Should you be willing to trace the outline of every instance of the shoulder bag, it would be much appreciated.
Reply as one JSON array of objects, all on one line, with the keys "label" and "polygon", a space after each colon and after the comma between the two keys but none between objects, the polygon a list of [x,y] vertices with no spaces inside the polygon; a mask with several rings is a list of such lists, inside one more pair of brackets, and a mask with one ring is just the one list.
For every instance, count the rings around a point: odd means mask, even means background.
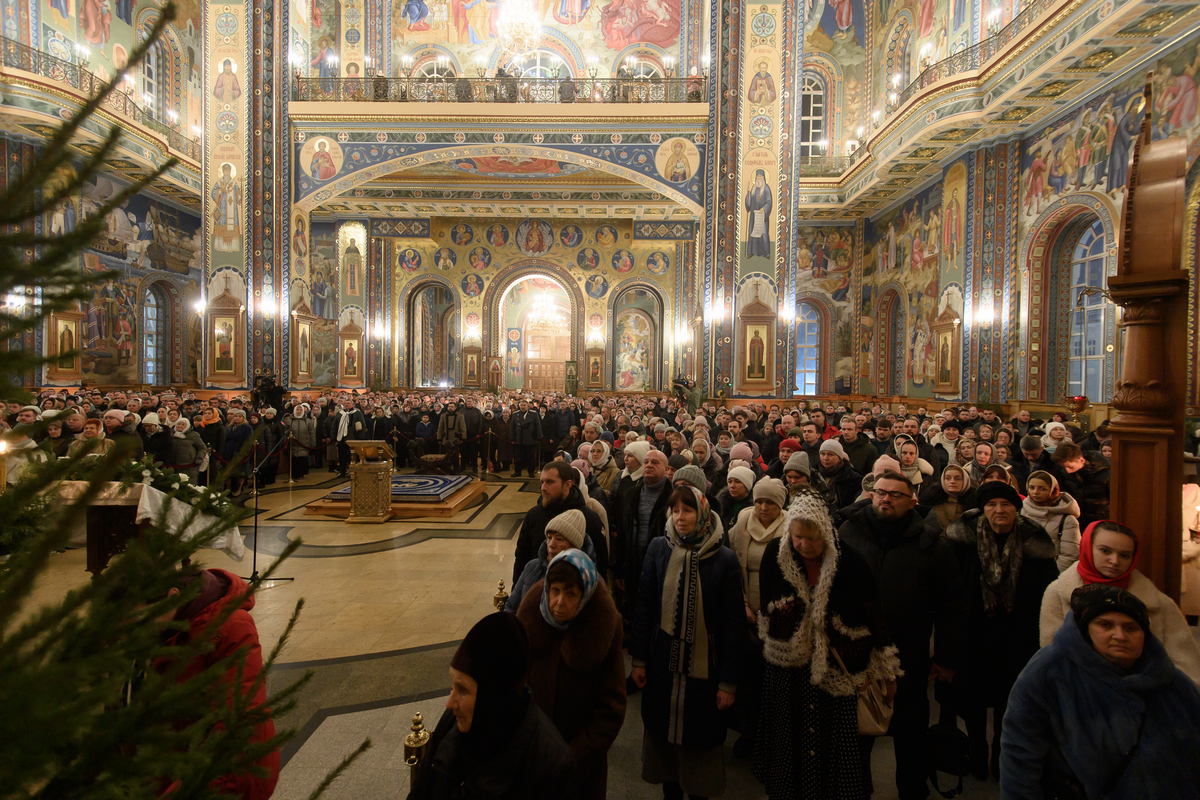
[{"label": "shoulder bag", "polygon": [[[881,736],[887,733],[895,707],[885,701],[886,689],[883,681],[879,679],[868,679],[863,685],[856,685],[857,695],[858,729],[860,734],[870,736]],[[830,648],[839,665],[848,678],[853,679],[836,648]]]}]

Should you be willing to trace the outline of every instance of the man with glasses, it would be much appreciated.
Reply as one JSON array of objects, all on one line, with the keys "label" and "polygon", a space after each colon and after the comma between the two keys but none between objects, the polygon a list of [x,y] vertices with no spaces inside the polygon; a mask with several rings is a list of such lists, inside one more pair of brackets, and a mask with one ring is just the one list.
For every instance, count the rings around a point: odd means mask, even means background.
[{"label": "man with glasses", "polygon": [[[922,537],[924,522],[915,509],[914,485],[902,473],[888,471],[877,477],[870,505],[855,513],[838,530],[839,539],[865,558],[878,585],[886,623],[898,650],[904,675],[899,681],[894,703],[895,711],[889,731],[894,740],[897,786],[900,800],[921,800],[927,796],[929,707],[927,690],[929,675],[946,682],[952,681],[967,642],[967,605],[960,572],[952,551],[940,538]],[[864,762],[869,764],[874,738],[863,736]],[[929,654],[931,636],[935,638],[932,661]]]}]

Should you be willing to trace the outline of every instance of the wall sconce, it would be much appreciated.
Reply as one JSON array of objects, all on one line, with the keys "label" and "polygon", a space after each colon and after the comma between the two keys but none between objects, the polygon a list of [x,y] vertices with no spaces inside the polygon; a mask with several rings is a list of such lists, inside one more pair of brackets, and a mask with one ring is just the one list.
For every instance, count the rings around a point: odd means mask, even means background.
[{"label": "wall sconce", "polygon": [[711,58],[709,53],[705,53],[701,58],[701,65],[704,76],[707,77],[709,72],[711,62]]},{"label": "wall sconce", "polygon": [[383,340],[387,338],[387,329],[382,321],[377,321],[374,326],[373,332],[376,339]]},{"label": "wall sconce", "polygon": [[90,50],[87,46],[77,43],[74,47],[77,62],[81,66],[86,69],[90,60]]},{"label": "wall sconce", "polygon": [[779,316],[780,322],[786,325],[791,325],[795,319],[795,311],[786,307],[779,310]]},{"label": "wall sconce", "polygon": [[198,314],[202,316],[206,310],[206,302],[203,297],[199,297],[193,304],[193,310]]}]

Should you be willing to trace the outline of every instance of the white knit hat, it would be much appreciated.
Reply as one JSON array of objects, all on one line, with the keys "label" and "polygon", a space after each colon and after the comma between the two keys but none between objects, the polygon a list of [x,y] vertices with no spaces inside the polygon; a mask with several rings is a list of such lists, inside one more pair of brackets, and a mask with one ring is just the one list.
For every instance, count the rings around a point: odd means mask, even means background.
[{"label": "white knit hat", "polygon": [[162,424],[157,413],[152,411],[148,413],[142,418],[141,423],[143,425],[152,425],[159,426]]},{"label": "white knit hat", "polygon": [[758,501],[764,499],[774,503],[782,509],[787,503],[787,489],[781,480],[767,477],[756,482],[753,489],[753,500]]},{"label": "white knit hat", "polygon": [[554,532],[566,538],[575,549],[582,549],[586,533],[586,520],[582,512],[577,509],[569,509],[550,520],[547,524],[545,529],[546,533]]},{"label": "white knit hat", "polygon": [[820,452],[834,452],[837,456],[843,460],[848,460],[848,457],[843,448],[840,442],[834,439],[828,439],[823,442],[820,448]]},{"label": "white knit hat", "polygon": [[755,483],[755,477],[754,473],[749,467],[737,466],[728,470],[727,475],[727,479],[735,479],[742,483],[748,490],[752,490]]},{"label": "white knit hat", "polygon": [[646,457],[652,448],[649,442],[643,441],[637,441],[626,445],[624,449],[624,454],[632,455],[636,458],[639,464],[643,464]]}]

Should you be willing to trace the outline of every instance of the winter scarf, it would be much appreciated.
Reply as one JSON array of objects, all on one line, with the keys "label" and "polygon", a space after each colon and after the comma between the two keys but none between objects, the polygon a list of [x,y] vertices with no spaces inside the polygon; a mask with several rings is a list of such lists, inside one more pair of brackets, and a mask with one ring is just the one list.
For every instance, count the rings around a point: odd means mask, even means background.
[{"label": "winter scarf", "polygon": [[1051,436],[1052,430],[1061,430],[1068,434],[1060,441],[1067,442],[1072,440],[1067,432],[1064,424],[1060,422],[1050,422],[1045,427],[1045,431],[1042,437],[1042,443],[1044,448],[1047,452],[1052,454],[1060,442],[1055,440]]},{"label": "winter scarf", "polygon": [[[190,422],[184,417],[180,417],[174,424],[172,428],[172,436],[175,438],[186,438],[186,434],[191,428]],[[179,430],[178,426],[181,422],[184,426],[182,431]]]},{"label": "winter scarf", "polygon": [[609,445],[601,439],[593,443],[588,460],[593,470],[598,471],[603,470],[611,459]]},{"label": "winter scarf", "polygon": [[986,442],[977,442],[974,460],[966,467],[974,483],[978,484],[982,483],[984,470],[995,462],[990,457],[987,464],[979,462],[979,454],[980,450],[986,448],[989,454],[994,457],[994,450],[991,444]]},{"label": "winter scarf", "polygon": [[981,565],[981,587],[985,610],[988,616],[994,616],[1002,610],[1012,611],[1016,595],[1016,586],[1023,558],[1023,546],[1016,526],[1008,535],[1002,549],[998,547],[995,534],[986,517],[981,515],[976,540],[977,550]]},{"label": "winter scarf", "polygon": [[[582,550],[572,548],[561,553],[553,559],[547,567],[547,575],[541,596],[540,609],[543,620],[554,629],[561,631],[567,630],[582,611],[594,593],[599,579],[594,563]],[[557,622],[550,610],[549,605],[550,588],[548,575],[551,567],[558,562],[567,562],[579,572],[583,585],[583,595],[576,610],[575,617],[564,623]]]},{"label": "winter scarf", "polygon": [[713,523],[715,519],[704,494],[691,487],[698,509],[697,524],[691,534],[683,537],[675,530],[672,517],[667,517],[666,534],[671,550],[663,584],[660,626],[671,639],[668,667],[671,672],[680,673],[699,679],[708,679],[708,634],[706,628],[700,578],[700,562],[715,555],[721,547],[721,528]]}]

